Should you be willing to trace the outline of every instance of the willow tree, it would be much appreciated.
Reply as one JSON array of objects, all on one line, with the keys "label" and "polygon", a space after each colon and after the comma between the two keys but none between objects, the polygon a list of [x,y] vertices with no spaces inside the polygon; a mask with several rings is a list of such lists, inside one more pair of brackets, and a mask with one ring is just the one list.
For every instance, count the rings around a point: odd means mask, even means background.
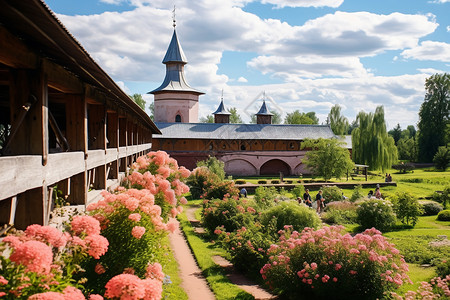
[{"label": "willow tree", "polygon": [[384,115],[384,109],[382,105],[376,108],[375,113],[370,113],[360,112],[357,116],[359,127],[354,129],[352,133],[352,155],[354,163],[369,165],[370,170],[375,170],[380,169],[384,170],[391,167],[397,160],[397,149],[393,138],[387,133]]},{"label": "willow tree", "polygon": [[327,123],[329,123],[332,130],[334,134],[339,135],[344,135],[347,133],[349,125],[348,119],[345,116],[341,115],[341,108],[337,103],[336,105],[332,107],[329,114],[328,115]]}]

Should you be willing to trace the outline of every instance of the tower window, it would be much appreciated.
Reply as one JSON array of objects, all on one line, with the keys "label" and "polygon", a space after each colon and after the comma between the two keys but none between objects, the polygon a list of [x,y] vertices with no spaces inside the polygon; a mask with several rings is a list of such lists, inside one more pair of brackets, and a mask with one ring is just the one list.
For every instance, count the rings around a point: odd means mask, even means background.
[{"label": "tower window", "polygon": [[246,150],[246,146],[245,145],[241,145],[240,149],[241,147],[241,150]]},{"label": "tower window", "polygon": [[181,122],[181,115],[177,114],[175,118],[175,122]]}]

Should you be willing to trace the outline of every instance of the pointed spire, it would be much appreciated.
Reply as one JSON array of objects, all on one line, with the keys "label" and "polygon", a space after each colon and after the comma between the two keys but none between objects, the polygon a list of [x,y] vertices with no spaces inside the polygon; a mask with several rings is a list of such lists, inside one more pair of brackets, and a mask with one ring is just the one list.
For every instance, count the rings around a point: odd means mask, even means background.
[{"label": "pointed spire", "polygon": [[260,109],[256,114],[257,116],[260,115],[268,115],[272,116],[273,115],[268,109],[266,105],[265,99],[264,98],[263,103]]},{"label": "pointed spire", "polygon": [[175,29],[174,30],[173,35],[167,51],[162,63],[166,64],[170,62],[175,62],[185,64],[187,63],[187,60],[179,42],[177,36]]}]

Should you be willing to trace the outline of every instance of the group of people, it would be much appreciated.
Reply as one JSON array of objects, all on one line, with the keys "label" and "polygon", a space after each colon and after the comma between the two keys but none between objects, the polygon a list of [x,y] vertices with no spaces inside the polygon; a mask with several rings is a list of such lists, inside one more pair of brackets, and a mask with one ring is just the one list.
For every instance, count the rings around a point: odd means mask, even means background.
[{"label": "group of people", "polygon": [[392,182],[392,179],[391,174],[386,173],[385,178],[385,182]]},{"label": "group of people", "polygon": [[[321,190],[320,189],[315,198],[315,203],[317,213],[320,213],[323,209],[325,206],[324,200],[325,202],[325,200],[323,196],[323,191]],[[309,188],[308,190],[307,188],[303,196],[303,199],[299,197],[298,196],[297,200],[299,203],[303,203],[308,206],[311,207],[313,207],[313,203],[312,198],[309,192]]]}]

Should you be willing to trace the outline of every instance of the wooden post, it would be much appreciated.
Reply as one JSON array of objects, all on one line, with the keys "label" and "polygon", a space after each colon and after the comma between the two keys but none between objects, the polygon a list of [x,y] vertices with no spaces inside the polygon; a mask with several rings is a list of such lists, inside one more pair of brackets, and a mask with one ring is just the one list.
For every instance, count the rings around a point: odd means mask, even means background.
[{"label": "wooden post", "polygon": [[[128,146],[128,134],[127,127],[128,123],[126,117],[120,117],[119,120],[119,146],[121,147]],[[122,172],[126,172],[127,168],[127,157],[122,157],[124,158],[121,158],[120,166],[119,170]]]},{"label": "wooden post", "polygon": [[[108,148],[114,148],[118,150],[119,150],[119,118],[118,113],[114,112],[110,112],[108,113],[107,122],[108,129],[107,131],[109,144],[108,142]],[[119,173],[119,164],[118,160],[116,160],[112,162],[111,167],[108,178],[114,179],[118,179]]]},{"label": "wooden post", "polygon": [[18,195],[17,198],[17,204],[15,220],[15,228],[23,230],[29,225],[33,224],[37,224],[46,225],[45,214],[47,210],[46,204],[47,200],[47,188],[45,182],[43,187],[32,189]]}]

